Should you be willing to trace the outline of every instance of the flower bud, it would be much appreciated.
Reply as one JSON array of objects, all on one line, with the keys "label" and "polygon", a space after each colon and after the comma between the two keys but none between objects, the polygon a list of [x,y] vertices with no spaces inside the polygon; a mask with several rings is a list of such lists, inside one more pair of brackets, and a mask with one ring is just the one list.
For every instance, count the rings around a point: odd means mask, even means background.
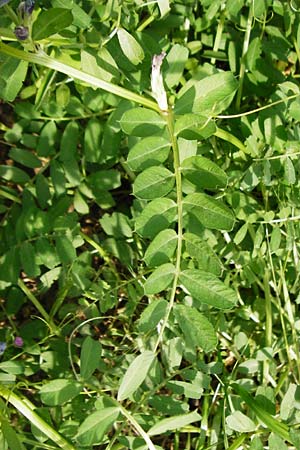
[{"label": "flower bud", "polygon": [[28,27],[20,25],[15,28],[14,32],[17,38],[17,39],[22,40],[22,41],[27,39],[29,35],[29,31]]}]

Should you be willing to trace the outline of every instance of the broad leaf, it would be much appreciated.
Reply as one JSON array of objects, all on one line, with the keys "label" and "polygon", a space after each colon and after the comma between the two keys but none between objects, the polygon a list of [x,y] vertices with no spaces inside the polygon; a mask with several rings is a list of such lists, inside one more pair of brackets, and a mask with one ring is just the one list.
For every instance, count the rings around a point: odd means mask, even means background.
[{"label": "broad leaf", "polygon": [[163,318],[165,315],[168,304],[167,300],[162,299],[158,299],[151,302],[145,309],[142,313],[138,321],[138,327],[141,332],[146,333],[150,331],[155,329],[158,324]]},{"label": "broad leaf", "polygon": [[119,28],[121,29],[118,29],[117,34],[120,46],[124,54],[129,60],[132,64],[137,65],[143,61],[144,57],[144,52],[142,48],[135,38],[123,28]]},{"label": "broad leaf", "polygon": [[[8,446],[8,448],[15,450],[26,450],[26,449],[23,444],[20,437],[20,433],[17,433],[14,428],[15,428],[15,425],[11,425],[5,417],[1,415],[1,435],[3,435]],[[1,444],[2,449],[6,449],[7,448],[1,437],[2,446]],[[3,405],[1,403],[1,408],[4,408],[4,402]]]},{"label": "broad leaf", "polygon": [[199,155],[184,159],[181,165],[182,171],[183,176],[198,187],[206,189],[213,189],[222,188],[226,187],[227,183],[227,178],[226,173],[213,162],[206,158]]},{"label": "broad leaf", "polygon": [[145,199],[153,199],[158,197],[162,197],[166,195],[170,192],[174,185],[175,181],[174,174],[164,167],[150,167],[137,176],[133,186],[133,191],[134,195],[140,198]]},{"label": "broad leaf", "polygon": [[135,229],[139,234],[143,236],[151,239],[158,233],[166,228],[168,228],[170,224],[176,220],[177,212],[177,207],[176,203],[172,200],[168,198],[160,198],[154,200],[148,204],[146,206],[141,213],[137,218],[135,224]]},{"label": "broad leaf", "polygon": [[234,382],[233,386],[234,390],[239,394],[241,398],[249,407],[255,414],[265,425],[267,427],[273,432],[289,442],[291,441],[289,434],[289,430],[288,426],[284,423],[280,421],[275,418],[262,408],[258,400],[254,398],[249,394],[245,388]]},{"label": "broad leaf", "polygon": [[47,405],[51,406],[62,405],[76,396],[80,393],[82,386],[78,383],[74,381],[66,379],[56,379],[49,382],[42,387],[39,392],[40,393],[42,402]]},{"label": "broad leaf", "polygon": [[57,236],[55,242],[56,240],[56,247],[57,253],[62,263],[67,264],[71,264],[74,260],[76,257],[76,251],[71,240],[66,236]]},{"label": "broad leaf", "polygon": [[179,429],[188,425],[194,422],[201,420],[201,416],[195,411],[187,414],[170,417],[162,420],[157,423],[148,430],[148,433],[150,436],[162,434],[168,431]]},{"label": "broad leaf", "polygon": [[180,275],[179,280],[187,291],[200,302],[205,303],[220,309],[232,308],[237,303],[238,299],[236,293],[232,289],[228,287],[214,275],[210,273],[195,269],[187,269],[182,271]]},{"label": "broad leaf", "polygon": [[150,110],[146,108],[137,107],[129,110],[124,113],[120,121],[121,128],[126,134],[136,136],[142,137],[151,136],[166,126],[166,122],[159,114],[154,111]]},{"label": "broad leaf", "polygon": [[234,411],[232,414],[226,417],[226,423],[232,430],[237,431],[241,433],[247,433],[255,431],[256,427],[255,423],[249,418],[245,415],[239,411]]},{"label": "broad leaf", "polygon": [[172,88],[173,86],[177,85],[182,75],[189,53],[187,48],[179,44],[175,44],[171,49],[166,58],[169,66],[165,76],[165,82],[168,88]]},{"label": "broad leaf", "polygon": [[6,181],[10,181],[15,183],[18,184],[23,184],[27,183],[30,179],[29,175],[24,171],[20,169],[17,167],[6,165],[0,165],[0,178],[2,178]]},{"label": "broad leaf", "polygon": [[13,245],[6,253],[0,257],[0,264],[1,268],[0,275],[0,280],[2,280],[11,283],[17,283],[18,278],[21,267],[20,258],[20,253],[18,249]]},{"label": "broad leaf", "polygon": [[23,85],[24,80],[26,76],[28,67],[28,62],[24,61],[20,61],[12,57],[6,56],[0,66],[0,98],[7,102],[14,101],[16,97],[21,89]]},{"label": "broad leaf", "polygon": [[183,114],[192,112],[204,115],[214,116],[219,114],[230,105],[232,101],[238,86],[238,83],[234,76],[231,72],[220,72],[207,77],[206,77],[199,81],[190,80],[180,91],[175,106],[175,114]]},{"label": "broad leaf", "polygon": [[31,167],[29,168],[34,169],[37,167],[41,167],[42,164],[39,158],[38,158],[32,153],[30,151],[19,148],[12,148],[9,152],[9,156],[15,161],[21,164],[26,167]]},{"label": "broad leaf", "polygon": [[151,365],[155,358],[155,354],[151,351],[146,350],[141,354],[134,359],[128,368],[122,380],[119,388],[117,397],[118,401],[122,401],[130,397],[139,387],[145,379],[147,375]]},{"label": "broad leaf", "polygon": [[177,304],[174,308],[175,317],[181,329],[184,334],[187,341],[192,343],[196,347],[201,347],[206,353],[214,349],[217,343],[216,333],[212,325],[206,317],[195,308],[182,304]]},{"label": "broad leaf", "polygon": [[131,148],[128,155],[127,162],[129,166],[132,170],[137,171],[143,170],[149,167],[157,165],[164,162],[168,157],[171,145],[169,141],[162,137],[158,136],[148,137],[141,140],[135,145]]},{"label": "broad leaf", "polygon": [[165,16],[170,10],[170,0],[157,0],[157,3],[160,10],[161,17]]},{"label": "broad leaf", "polygon": [[87,336],[84,341],[82,345],[80,357],[80,374],[83,379],[87,380],[99,366],[102,348],[100,342],[93,339],[89,336]]},{"label": "broad leaf", "polygon": [[37,19],[33,24],[32,35],[33,39],[36,41],[47,38],[48,37],[63,30],[72,24],[73,19],[73,15],[69,9],[59,8],[51,8],[47,10],[40,13]]},{"label": "broad leaf", "polygon": [[177,246],[178,237],[176,232],[171,229],[167,229],[160,232],[149,245],[145,253],[144,258],[145,261],[148,266],[158,266],[170,260],[174,253]]},{"label": "broad leaf", "polygon": [[196,235],[192,233],[185,233],[183,236],[187,253],[198,261],[198,267],[202,270],[212,273],[217,276],[221,276],[222,268],[221,262],[215,253],[211,248],[207,242]]},{"label": "broad leaf", "polygon": [[172,263],[167,263],[160,266],[149,276],[144,285],[145,295],[152,295],[162,291],[166,289],[172,282],[174,278],[175,271],[175,267]]},{"label": "broad leaf", "polygon": [[175,126],[175,135],[183,138],[189,140],[195,140],[206,139],[211,136],[216,132],[217,128],[214,121],[208,120],[207,116],[202,116],[198,114],[187,113],[182,116],[176,119]]},{"label": "broad leaf", "polygon": [[20,256],[22,267],[27,276],[31,277],[35,277],[39,275],[40,274],[40,270],[37,263],[36,255],[34,246],[30,242],[26,241],[22,243],[20,251]]},{"label": "broad leaf", "polygon": [[234,223],[234,217],[230,209],[226,206],[220,201],[206,194],[202,193],[193,193],[188,195],[184,198],[183,205],[185,211],[194,215],[202,224],[208,228],[216,229],[221,230],[232,230]]},{"label": "broad leaf", "polygon": [[80,425],[75,439],[81,446],[88,447],[101,442],[108,428],[111,427],[118,418],[120,413],[119,407],[108,407],[87,415],[86,419]]}]

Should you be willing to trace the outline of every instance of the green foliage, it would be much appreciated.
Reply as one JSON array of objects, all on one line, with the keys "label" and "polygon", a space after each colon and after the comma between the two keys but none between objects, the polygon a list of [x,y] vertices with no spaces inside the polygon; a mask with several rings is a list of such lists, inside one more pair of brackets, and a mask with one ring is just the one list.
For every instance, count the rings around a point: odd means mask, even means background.
[{"label": "green foliage", "polygon": [[[1,294],[0,365],[0,448],[108,449],[242,449],[248,450],[299,448],[300,323],[297,315],[299,300],[299,93],[298,79],[300,22],[295,2],[245,1],[103,1],[60,0],[40,1],[31,12],[29,0],[17,9],[16,1],[0,1],[0,96],[3,102],[0,109],[0,181],[0,290]],[[25,29],[24,40],[17,32]]]}]

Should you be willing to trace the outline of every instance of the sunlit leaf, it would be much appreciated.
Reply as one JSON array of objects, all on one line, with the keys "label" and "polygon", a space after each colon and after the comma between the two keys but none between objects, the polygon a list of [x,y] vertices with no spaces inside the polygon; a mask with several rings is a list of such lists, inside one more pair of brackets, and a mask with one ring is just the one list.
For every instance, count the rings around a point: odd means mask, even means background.
[{"label": "sunlit leaf", "polygon": [[230,209],[226,206],[221,201],[217,200],[211,196],[207,195],[203,193],[193,193],[186,196],[183,200],[184,210],[193,215],[205,226],[209,228],[223,230],[231,230],[234,224],[234,217]]},{"label": "sunlit leaf", "polygon": [[39,15],[37,19],[33,24],[32,35],[33,39],[37,41],[48,37],[52,35],[61,31],[66,28],[71,24],[73,20],[73,16],[70,10],[62,8],[50,8],[49,10],[43,11]]},{"label": "sunlit leaf", "polygon": [[160,232],[153,240],[148,247],[143,258],[148,266],[158,266],[170,260],[174,253],[177,246],[178,237],[176,232],[171,229],[167,229]]},{"label": "sunlit leaf", "polygon": [[117,34],[120,46],[124,54],[129,60],[132,64],[137,65],[143,61],[144,57],[144,52],[142,48],[135,38],[128,32],[124,29],[123,28],[119,28],[117,32]]},{"label": "sunlit leaf", "polygon": [[120,414],[120,411],[118,407],[108,407],[89,414],[79,427],[75,438],[79,445],[86,447],[101,442],[106,432],[113,424],[118,418]]},{"label": "sunlit leaf", "polygon": [[201,416],[195,411],[188,414],[181,415],[168,418],[162,420],[157,423],[148,430],[148,434],[151,436],[165,433],[167,431],[179,429],[194,422],[201,420]]},{"label": "sunlit leaf", "polygon": [[144,288],[146,295],[152,295],[162,291],[168,287],[172,282],[174,278],[175,272],[175,267],[172,263],[167,263],[160,266],[156,269],[154,271],[147,279],[144,285]]},{"label": "sunlit leaf", "polygon": [[162,197],[168,194],[173,187],[175,182],[174,174],[164,167],[158,167],[157,166],[148,168],[138,175],[133,185],[133,191],[134,195],[140,198],[145,199],[153,199],[158,197]]},{"label": "sunlit leaf", "polygon": [[238,299],[234,290],[228,287],[213,274],[196,269],[187,269],[182,271],[180,275],[179,280],[191,295],[201,302],[222,309],[232,308],[237,303]]},{"label": "sunlit leaf", "polygon": [[164,162],[168,157],[171,145],[169,141],[162,137],[156,136],[147,137],[141,140],[130,149],[127,160],[127,163],[132,170],[136,171],[145,169],[148,167],[154,166]]},{"label": "sunlit leaf", "polygon": [[132,395],[139,387],[145,379],[147,375],[151,365],[155,359],[155,355],[152,351],[146,350],[135,358],[130,365],[127,370],[121,382],[118,392],[118,400],[122,401],[126,399]]},{"label": "sunlit leaf", "polygon": [[201,347],[206,353],[214,349],[217,343],[216,333],[212,325],[205,315],[199,312],[196,308],[181,304],[182,305],[177,304],[174,309],[174,313],[177,321],[181,329],[184,334],[186,340],[196,347]]}]

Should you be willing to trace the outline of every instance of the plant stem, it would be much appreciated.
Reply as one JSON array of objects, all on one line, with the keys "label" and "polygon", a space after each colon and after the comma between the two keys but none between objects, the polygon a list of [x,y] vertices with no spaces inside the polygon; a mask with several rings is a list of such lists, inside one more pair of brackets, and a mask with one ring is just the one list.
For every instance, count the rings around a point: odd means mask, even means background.
[{"label": "plant stem", "polygon": [[148,450],[156,450],[155,446],[154,445],[149,436],[139,424],[135,419],[126,409],[119,405],[120,410],[121,412],[127,419],[131,424],[144,440],[146,443],[148,447]]},{"label": "plant stem", "polygon": [[248,50],[252,25],[253,15],[253,10],[252,6],[250,6],[248,16],[245,34],[244,38],[242,54],[241,58],[241,62],[239,76],[239,86],[237,94],[236,103],[236,107],[238,111],[240,108],[244,81],[246,65],[245,62],[245,57]]},{"label": "plant stem", "polygon": [[[225,20],[225,10],[224,5],[221,6],[222,9],[220,15],[220,19],[218,23],[217,32],[216,30],[216,35],[213,48],[213,52],[217,52],[219,49],[220,44],[222,36]],[[211,64],[215,64],[216,60],[216,58],[211,58]]]},{"label": "plant stem", "polygon": [[10,18],[15,25],[19,25],[19,21],[18,17],[11,7],[10,6],[6,4],[5,6],[4,4],[4,10],[6,13]]},{"label": "plant stem", "polygon": [[160,112],[160,109],[156,102],[152,100],[130,91],[122,87],[105,81],[99,78],[77,69],[69,65],[63,63],[55,59],[50,57],[42,51],[38,53],[31,53],[20,50],[0,42],[0,53],[15,57],[18,59],[26,61],[46,67],[65,74],[72,78],[82,81],[92,86],[102,89],[107,92],[109,92],[118,96],[142,105],[155,111]]},{"label": "plant stem", "polygon": [[154,351],[157,351],[158,346],[162,339],[164,331],[168,323],[169,317],[174,305],[178,280],[180,274],[181,264],[182,249],[183,227],[183,213],[182,190],[182,183],[180,165],[180,157],[178,144],[177,139],[174,133],[174,121],[173,114],[171,110],[169,110],[166,115],[167,125],[168,130],[173,151],[174,167],[176,185],[177,207],[178,216],[177,229],[178,240],[176,258],[175,270],[175,274],[171,292],[170,299],[166,313],[159,334],[155,347]]},{"label": "plant stem", "polygon": [[52,332],[59,335],[59,331],[56,326],[51,319],[48,313],[47,312],[37,299],[20,278],[18,281],[18,285],[20,288],[24,293],[29,300],[30,300],[46,322]]},{"label": "plant stem", "polygon": [[58,446],[64,450],[76,450],[74,446],[67,441],[56,431],[37,414],[34,411],[35,407],[28,399],[22,400],[19,396],[2,385],[0,385],[0,395],[8,402],[12,405],[35,426]]}]

